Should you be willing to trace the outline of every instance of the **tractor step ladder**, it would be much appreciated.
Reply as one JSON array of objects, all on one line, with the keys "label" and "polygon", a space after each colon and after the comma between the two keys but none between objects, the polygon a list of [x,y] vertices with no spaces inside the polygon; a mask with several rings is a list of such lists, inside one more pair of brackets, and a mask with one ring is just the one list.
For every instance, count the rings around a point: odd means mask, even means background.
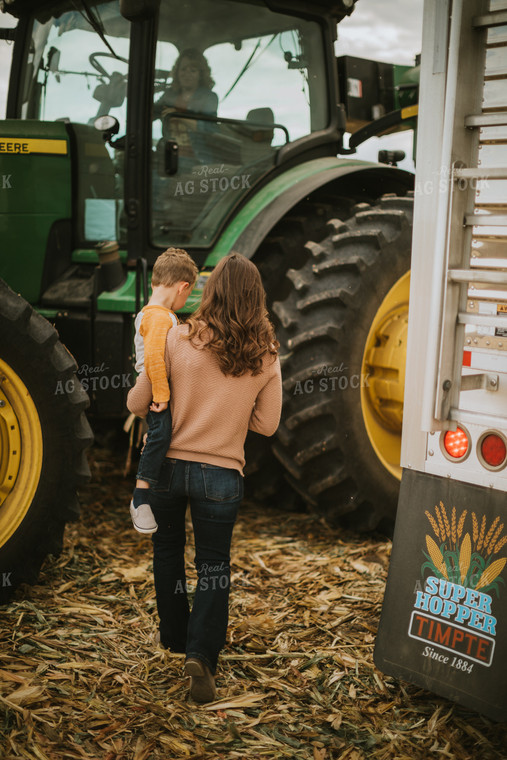
[{"label": "tractor step ladder", "polygon": [[[481,389],[494,393],[499,383],[494,360],[484,363],[491,368],[476,374],[463,374],[464,351],[478,349],[480,358],[491,349],[496,355],[505,349],[504,360],[507,365],[507,0],[453,0],[447,61],[442,150],[442,167],[446,173],[447,189],[438,210],[436,222],[436,247],[440,249],[441,268],[434,278],[434,303],[439,303],[440,330],[434,330],[433,361],[427,370],[434,381],[425,384],[429,389],[423,402],[423,418],[426,404],[426,431],[436,426],[455,427],[456,423],[473,422],[477,413],[466,402],[467,391]],[[498,409],[489,416],[490,424],[507,428],[507,409]]]}]

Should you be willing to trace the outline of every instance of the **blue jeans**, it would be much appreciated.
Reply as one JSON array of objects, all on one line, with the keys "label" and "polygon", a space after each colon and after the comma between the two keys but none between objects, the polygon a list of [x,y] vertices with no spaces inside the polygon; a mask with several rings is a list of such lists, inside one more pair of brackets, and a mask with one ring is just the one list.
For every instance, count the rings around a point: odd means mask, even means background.
[{"label": "blue jeans", "polygon": [[[207,664],[213,675],[216,670],[219,652],[225,644],[228,621],[228,606],[230,583],[230,548],[233,529],[243,494],[243,478],[237,470],[224,468],[209,464],[167,458],[162,467],[159,480],[152,490],[151,506],[159,528],[152,536],[154,555],[153,565],[157,607],[160,623],[161,644],[172,651],[186,653],[187,657],[196,657]],[[185,540],[185,514],[189,500],[195,540],[195,565],[197,572],[197,582],[191,613],[188,601],[184,557]]]},{"label": "blue jeans", "polygon": [[146,442],[142,451],[140,458],[136,477],[149,483],[150,487],[156,484],[159,478],[160,472],[170,445],[172,434],[172,418],[169,404],[167,409],[161,412],[149,411],[146,418],[148,425],[148,432]]}]

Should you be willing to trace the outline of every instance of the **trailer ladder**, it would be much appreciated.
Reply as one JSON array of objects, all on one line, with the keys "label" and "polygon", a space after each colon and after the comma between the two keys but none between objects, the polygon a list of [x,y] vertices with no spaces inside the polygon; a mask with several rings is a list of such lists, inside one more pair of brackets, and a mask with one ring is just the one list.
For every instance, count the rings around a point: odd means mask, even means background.
[{"label": "trailer ladder", "polygon": [[441,306],[432,312],[435,338],[427,372],[434,380],[425,383],[425,397],[423,401],[423,420],[426,412],[426,431],[436,430],[435,420],[452,429],[459,423],[472,423],[479,418],[497,427],[507,428],[507,406],[496,399],[485,404],[468,392],[482,389],[491,394],[498,392],[500,371],[507,371],[507,1],[453,0],[450,21],[446,75],[441,160],[443,177],[447,184],[436,218],[436,261],[442,264],[434,269],[433,300]]}]

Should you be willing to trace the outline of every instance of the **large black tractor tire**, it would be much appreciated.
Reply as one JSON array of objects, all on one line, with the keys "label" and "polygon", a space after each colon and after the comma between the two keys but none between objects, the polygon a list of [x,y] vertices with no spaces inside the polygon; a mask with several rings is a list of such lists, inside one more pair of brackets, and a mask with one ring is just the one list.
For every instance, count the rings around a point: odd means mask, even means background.
[{"label": "large black tractor tire", "polygon": [[[272,303],[288,296],[291,284],[286,275],[288,269],[300,269],[308,260],[311,255],[305,245],[309,239],[319,240],[326,235],[327,223],[331,212],[348,217],[354,205],[350,199],[335,197],[332,204],[305,199],[301,202],[276,224],[258,250],[253,260],[260,272],[265,290],[268,309],[276,323],[276,316],[272,312]],[[270,506],[274,506],[290,511],[304,511],[305,503],[298,493],[287,485],[283,468],[272,452],[274,437],[270,439],[249,431],[245,445],[245,498]]]},{"label": "large black tractor tire", "polygon": [[399,454],[402,415],[413,197],[383,196],[376,205],[359,204],[346,223],[336,219],[330,222],[328,235],[319,243],[308,243],[310,258],[302,268],[286,273],[293,286],[285,299],[272,305],[278,319],[277,336],[280,340],[284,394],[282,419],[273,448],[274,453],[285,469],[288,482],[314,510],[324,515],[331,524],[341,524],[357,530],[387,529],[395,514],[399,487]]},{"label": "large black tractor tire", "polygon": [[21,583],[36,583],[44,558],[49,554],[58,555],[61,550],[65,523],[78,517],[77,488],[88,480],[90,474],[85,452],[92,440],[92,433],[84,412],[90,402],[75,375],[76,361],[59,341],[55,329],[25,301],[0,280],[0,603],[5,603]]}]

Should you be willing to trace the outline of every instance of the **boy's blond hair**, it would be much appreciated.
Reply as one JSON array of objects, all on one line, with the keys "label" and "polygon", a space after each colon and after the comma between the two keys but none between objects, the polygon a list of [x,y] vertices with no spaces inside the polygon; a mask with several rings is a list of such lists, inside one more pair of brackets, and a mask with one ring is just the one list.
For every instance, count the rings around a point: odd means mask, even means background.
[{"label": "boy's blond hair", "polygon": [[198,270],[196,264],[190,256],[185,250],[171,247],[161,254],[156,260],[153,269],[151,282],[153,286],[163,285],[169,287],[180,282],[188,282],[192,288],[195,283],[198,275]]}]

